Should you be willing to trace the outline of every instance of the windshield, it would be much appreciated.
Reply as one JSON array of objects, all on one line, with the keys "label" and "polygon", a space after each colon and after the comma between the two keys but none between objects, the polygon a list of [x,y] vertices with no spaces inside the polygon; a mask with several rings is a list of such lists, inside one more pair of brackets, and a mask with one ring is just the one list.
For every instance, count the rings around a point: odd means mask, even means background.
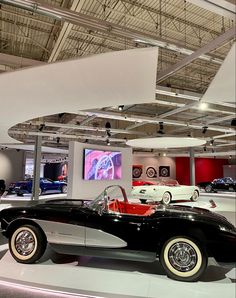
[{"label": "windshield", "polygon": [[96,198],[94,200],[87,203],[86,204],[88,208],[99,213],[103,212],[104,211],[108,212],[109,210],[108,208],[109,202],[113,201],[116,199],[127,201],[127,199],[125,191],[121,186],[117,185],[112,185],[110,186],[109,186]]}]

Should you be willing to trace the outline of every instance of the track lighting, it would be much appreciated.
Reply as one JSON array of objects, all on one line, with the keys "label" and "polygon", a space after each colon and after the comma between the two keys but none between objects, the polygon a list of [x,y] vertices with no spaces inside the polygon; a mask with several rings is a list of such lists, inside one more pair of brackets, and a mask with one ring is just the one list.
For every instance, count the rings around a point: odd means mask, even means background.
[{"label": "track lighting", "polygon": [[202,129],[202,134],[205,134],[207,132],[208,126],[203,126]]},{"label": "track lighting", "polygon": [[119,105],[118,108],[119,111],[123,111],[124,107],[124,105]]},{"label": "track lighting", "polygon": [[42,132],[45,127],[45,124],[41,124],[39,128],[39,131]]},{"label": "track lighting", "polygon": [[210,146],[213,146],[214,142],[213,138],[211,141],[210,139]]},{"label": "track lighting", "polygon": [[231,125],[232,126],[236,126],[236,118],[234,118],[233,120],[232,118]]},{"label": "track lighting", "polygon": [[160,134],[164,134],[164,130],[163,132],[164,128],[164,123],[163,122],[159,122],[159,129],[157,133]]},{"label": "track lighting", "polygon": [[111,127],[111,123],[110,122],[106,122],[105,127],[106,129],[106,133],[108,137],[111,137],[111,132],[110,131]]},{"label": "track lighting", "polygon": [[111,145],[110,142],[109,137],[106,141],[107,145],[110,146]]}]

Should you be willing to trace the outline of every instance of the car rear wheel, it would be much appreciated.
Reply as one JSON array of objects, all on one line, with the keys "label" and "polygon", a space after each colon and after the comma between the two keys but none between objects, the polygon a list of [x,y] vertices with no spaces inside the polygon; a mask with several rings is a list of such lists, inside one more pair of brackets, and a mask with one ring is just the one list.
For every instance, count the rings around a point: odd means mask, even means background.
[{"label": "car rear wheel", "polygon": [[199,196],[199,194],[197,190],[194,190],[192,197],[191,196],[191,201],[196,202],[198,200]]},{"label": "car rear wheel", "polygon": [[61,192],[63,193],[67,193],[67,186],[65,184],[63,187],[62,185]]},{"label": "car rear wheel", "polygon": [[169,205],[169,204],[171,201],[171,194],[169,192],[165,192],[162,197],[162,201],[161,202],[165,205]]},{"label": "car rear wheel", "polygon": [[209,193],[213,191],[212,187],[209,183],[207,186],[206,184],[205,191],[205,192]]},{"label": "car rear wheel", "polygon": [[175,237],[168,239],[163,246],[161,253],[160,258],[161,263],[167,274],[170,278],[181,281],[194,281],[198,280],[205,270],[207,265],[207,254],[203,246],[197,242],[197,241],[184,236],[175,236]]},{"label": "car rear wheel", "polygon": [[9,239],[9,245],[10,251],[13,257],[17,262],[21,263],[30,264],[35,262],[41,258],[45,251],[47,243],[45,235],[41,232],[39,228],[31,225],[22,225],[14,230],[11,235]]}]

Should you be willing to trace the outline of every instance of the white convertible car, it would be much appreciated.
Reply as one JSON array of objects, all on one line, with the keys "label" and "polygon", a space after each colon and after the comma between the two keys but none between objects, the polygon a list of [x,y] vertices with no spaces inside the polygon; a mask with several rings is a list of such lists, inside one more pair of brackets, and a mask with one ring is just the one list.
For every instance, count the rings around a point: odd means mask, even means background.
[{"label": "white convertible car", "polygon": [[179,183],[175,180],[170,181],[163,181],[159,182],[155,185],[151,185],[133,186],[131,194],[134,198],[138,198],[142,202],[144,203],[148,201],[161,202],[167,206],[172,200],[190,200],[196,202],[199,197],[199,188],[196,186],[179,185]]}]

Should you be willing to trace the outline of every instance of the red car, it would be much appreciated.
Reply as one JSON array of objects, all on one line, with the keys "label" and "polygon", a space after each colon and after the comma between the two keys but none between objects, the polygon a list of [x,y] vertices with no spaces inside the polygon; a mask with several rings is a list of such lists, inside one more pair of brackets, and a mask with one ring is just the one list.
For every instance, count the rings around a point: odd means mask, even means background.
[{"label": "red car", "polygon": [[132,182],[132,186],[137,186],[152,185],[156,185],[156,183],[154,182],[139,180],[141,181],[134,181]]}]

